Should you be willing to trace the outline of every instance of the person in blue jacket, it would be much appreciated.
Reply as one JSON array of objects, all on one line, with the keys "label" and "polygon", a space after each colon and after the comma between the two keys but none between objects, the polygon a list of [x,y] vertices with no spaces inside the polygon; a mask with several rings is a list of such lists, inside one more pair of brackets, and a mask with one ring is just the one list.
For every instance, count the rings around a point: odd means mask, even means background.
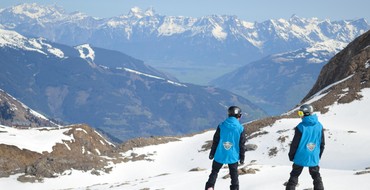
[{"label": "person in blue jacket", "polygon": [[309,172],[313,180],[314,190],[324,190],[322,179],[319,170],[319,162],[323,153],[325,146],[324,130],[322,124],[318,120],[317,114],[313,114],[313,108],[310,104],[305,104],[300,107],[298,114],[301,118],[302,116],[302,121],[296,126],[295,131],[294,137],[290,146],[289,157],[290,161],[293,161],[292,171],[291,171],[289,179],[286,186],[286,190],[295,190],[295,188],[298,183],[298,179],[304,167],[309,167]]},{"label": "person in blue jacket", "polygon": [[231,179],[231,183],[230,190],[239,190],[238,169],[238,161],[240,164],[244,164],[245,152],[245,132],[244,128],[240,123],[240,119],[242,115],[242,112],[240,108],[236,106],[232,106],[228,108],[228,118],[219,124],[215,133],[213,137],[213,141],[211,150],[209,155],[209,159],[213,160],[211,173],[205,187],[206,190],[213,190],[215,185],[218,173],[224,164],[228,164],[229,172]]}]

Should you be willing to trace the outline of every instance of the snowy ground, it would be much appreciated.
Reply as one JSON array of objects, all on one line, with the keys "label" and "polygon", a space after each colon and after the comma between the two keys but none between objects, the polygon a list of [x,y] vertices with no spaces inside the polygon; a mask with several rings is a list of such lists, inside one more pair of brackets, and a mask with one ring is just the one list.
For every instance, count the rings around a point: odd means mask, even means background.
[{"label": "snowy ground", "polygon": [[[45,179],[43,183],[21,183],[16,180],[17,175],[6,178],[0,178],[0,189],[24,190],[77,189],[102,190],[111,189],[138,190],[145,189],[178,190],[203,189],[211,169],[211,162],[208,158],[208,152],[200,152],[202,146],[207,141],[212,139],[214,131],[210,131],[191,137],[182,138],[181,141],[135,149],[134,152],[138,154],[152,154],[153,161],[138,161],[115,165],[112,173],[99,176],[92,175],[88,172],[73,171],[65,172],[69,174],[52,179]],[[362,93],[365,97],[360,101],[356,101],[349,104],[330,106],[330,112],[324,115],[318,115],[320,120],[326,129],[326,148],[321,161],[321,171],[325,188],[329,190],[346,190],[350,189],[363,190],[370,190],[370,173],[361,175],[353,175],[359,171],[370,171],[370,127],[368,127],[370,120],[368,113],[370,113],[370,89],[364,89]],[[256,160],[254,164],[247,167],[259,169],[256,174],[246,174],[239,177],[241,190],[259,190],[284,189],[283,184],[289,177],[291,166],[287,156],[288,146],[293,136],[293,129],[298,123],[300,119],[285,119],[277,121],[273,126],[263,129],[269,133],[246,142],[258,145],[258,150],[246,153],[246,165]],[[311,188],[313,183],[306,168],[300,178],[298,190]],[[229,170],[221,169],[215,189],[228,189],[230,179],[223,179]],[[20,136],[15,130],[11,138],[8,133],[0,133],[0,143],[13,143],[8,139]],[[275,156],[269,156],[269,150],[278,150]],[[198,167],[206,170],[191,172],[189,170]],[[13,142],[25,142],[25,135],[21,135],[23,140]],[[7,127],[0,127],[0,131],[5,131]],[[34,142],[30,140],[28,144]]]}]

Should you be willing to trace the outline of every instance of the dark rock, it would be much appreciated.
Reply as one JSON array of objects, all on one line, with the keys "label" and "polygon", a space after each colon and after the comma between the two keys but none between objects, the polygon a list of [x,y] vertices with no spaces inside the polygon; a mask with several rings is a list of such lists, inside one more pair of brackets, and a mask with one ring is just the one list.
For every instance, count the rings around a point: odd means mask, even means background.
[{"label": "dark rock", "polygon": [[245,145],[246,151],[254,151],[259,147],[255,144],[247,144]]}]

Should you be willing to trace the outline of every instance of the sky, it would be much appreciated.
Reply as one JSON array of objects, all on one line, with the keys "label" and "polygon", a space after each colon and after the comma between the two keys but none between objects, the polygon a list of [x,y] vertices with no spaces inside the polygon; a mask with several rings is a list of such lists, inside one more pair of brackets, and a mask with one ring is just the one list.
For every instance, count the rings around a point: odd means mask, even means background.
[{"label": "sky", "polygon": [[370,0],[353,0],[349,1],[335,0],[269,0],[181,0],[183,1],[175,0],[0,0],[0,8],[4,8],[23,3],[34,3],[54,5],[55,4],[61,6],[68,12],[79,11],[95,17],[105,18],[127,14],[131,8],[136,6],[144,10],[150,7],[154,8],[158,14],[170,16],[181,16],[200,17],[214,14],[221,15],[234,15],[243,20],[253,22],[255,21],[260,22],[270,19],[287,19],[294,15],[303,18],[309,18],[316,17],[320,19],[339,20],[364,18],[369,21],[370,19],[370,13],[368,9],[370,6]]}]

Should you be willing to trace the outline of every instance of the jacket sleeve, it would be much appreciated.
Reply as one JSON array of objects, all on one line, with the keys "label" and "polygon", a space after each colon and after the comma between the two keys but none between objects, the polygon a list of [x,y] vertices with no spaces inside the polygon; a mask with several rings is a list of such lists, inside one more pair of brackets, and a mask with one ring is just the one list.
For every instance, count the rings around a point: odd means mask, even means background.
[{"label": "jacket sleeve", "polygon": [[299,130],[297,126],[295,129],[295,133],[293,139],[291,143],[290,148],[288,155],[289,155],[289,160],[292,161],[293,161],[298,147],[302,136],[302,134]]},{"label": "jacket sleeve", "polygon": [[240,136],[239,147],[240,151],[239,149],[239,157],[240,161],[244,161],[245,157],[245,143],[246,141],[245,130],[244,128]]},{"label": "jacket sleeve", "polygon": [[320,158],[321,160],[321,157],[324,151],[325,147],[325,141],[324,128],[322,131],[322,135],[320,147],[320,156],[319,154]]},{"label": "jacket sleeve", "polygon": [[218,126],[217,129],[213,137],[213,141],[210,153],[210,157],[214,157],[218,144],[220,140],[220,129]]}]

